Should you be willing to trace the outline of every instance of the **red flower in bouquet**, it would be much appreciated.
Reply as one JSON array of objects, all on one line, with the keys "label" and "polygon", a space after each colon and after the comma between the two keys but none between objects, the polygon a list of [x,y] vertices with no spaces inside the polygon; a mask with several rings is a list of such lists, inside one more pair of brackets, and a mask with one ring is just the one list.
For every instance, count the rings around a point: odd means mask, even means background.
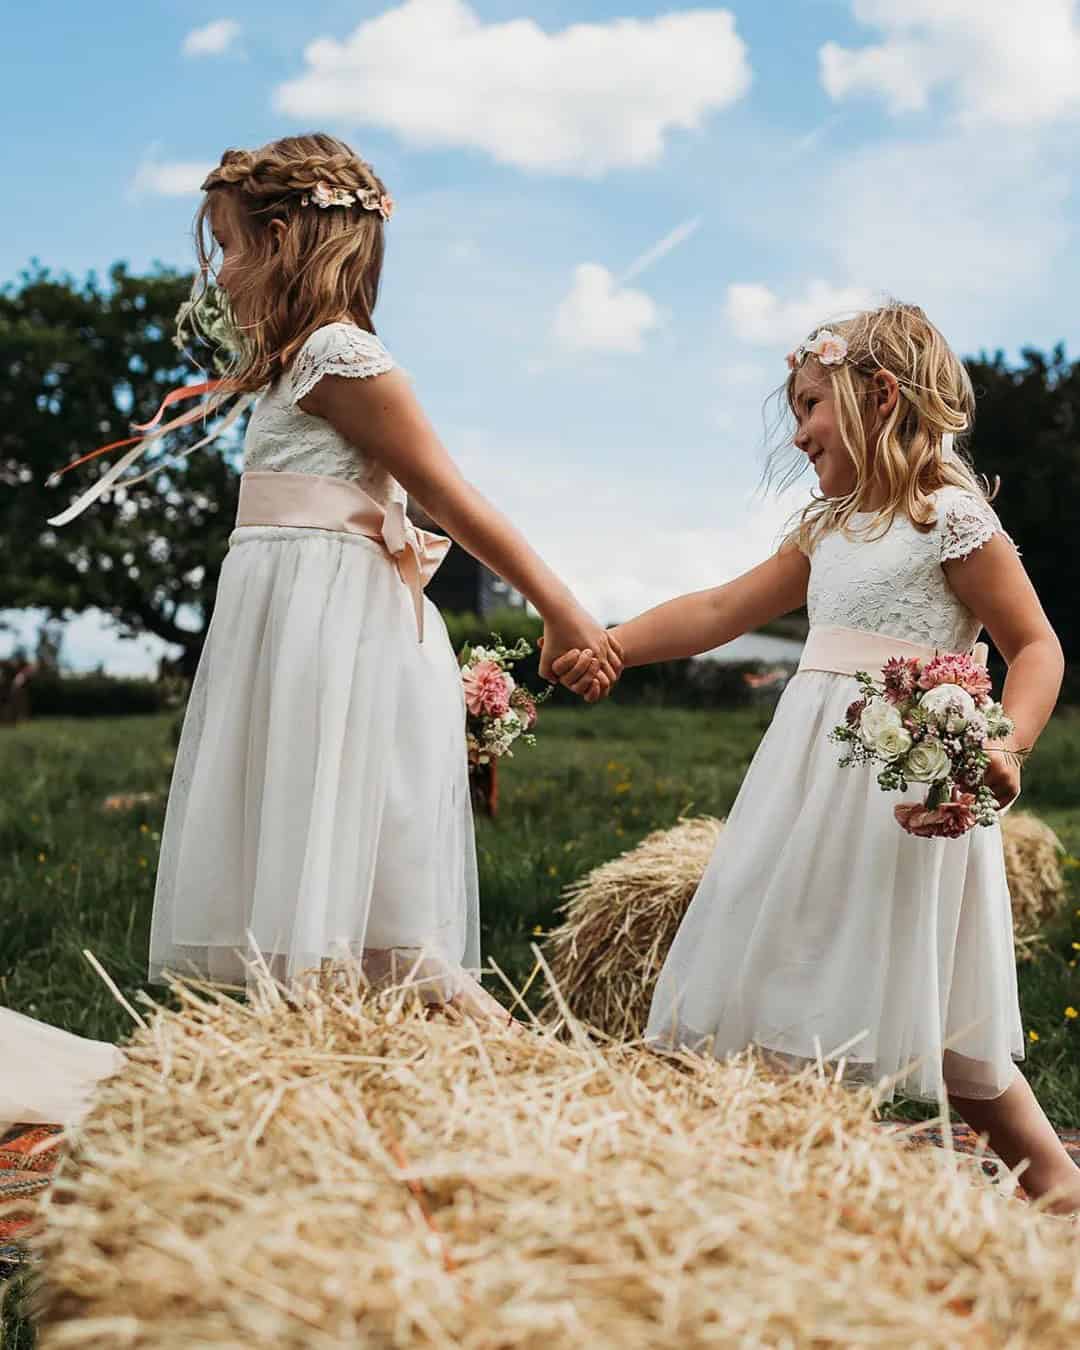
[{"label": "red flower in bouquet", "polygon": [[918,686],[920,663],[917,658],[891,658],[884,664],[883,671],[884,697],[893,704],[903,703],[914,695]]}]

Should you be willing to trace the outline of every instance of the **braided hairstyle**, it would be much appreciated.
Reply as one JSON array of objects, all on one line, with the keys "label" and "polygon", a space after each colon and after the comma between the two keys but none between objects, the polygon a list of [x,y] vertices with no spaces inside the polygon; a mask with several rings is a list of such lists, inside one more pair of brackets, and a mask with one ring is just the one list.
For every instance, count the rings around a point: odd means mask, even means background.
[{"label": "braided hairstyle", "polygon": [[348,317],[371,332],[384,253],[383,214],[360,204],[320,208],[310,198],[317,185],[343,189],[381,203],[389,202],[385,187],[372,168],[339,139],[321,132],[278,139],[255,151],[228,149],[201,185],[205,196],[195,220],[195,241],[199,267],[193,316],[198,322],[198,302],[214,277],[216,248],[213,232],[214,212],[224,212],[240,246],[240,258],[230,265],[230,305],[242,342],[229,378],[235,391],[255,391],[274,381],[286,368],[310,334],[323,325]]}]

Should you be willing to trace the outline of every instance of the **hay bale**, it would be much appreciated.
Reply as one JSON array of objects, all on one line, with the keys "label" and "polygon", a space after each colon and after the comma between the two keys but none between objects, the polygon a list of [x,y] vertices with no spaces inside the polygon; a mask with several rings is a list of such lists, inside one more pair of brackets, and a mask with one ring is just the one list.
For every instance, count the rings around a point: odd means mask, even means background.
[{"label": "hay bale", "polygon": [[[545,946],[553,977],[574,1016],[593,1028],[618,1039],[632,1039],[643,1034],[655,984],[669,948],[717,842],[724,822],[711,817],[684,819],[671,829],[652,832],[637,846],[598,868],[564,890],[563,922],[549,933]],[[550,996],[543,1005],[542,1016],[546,1021],[558,1014]]]},{"label": "hay bale", "polygon": [[[718,839],[723,822],[710,817],[682,820],[670,830],[654,832],[638,845],[569,886],[564,893],[563,922],[550,933],[546,947],[554,976],[574,1015],[597,1030],[622,1040],[643,1035],[656,978]],[[1012,900],[1018,955],[1023,959],[1035,950],[1042,924],[1059,909],[1065,891],[1060,859],[1064,849],[1051,829],[1029,813],[1011,812],[1002,819],[1006,866]],[[546,1018],[557,1012],[549,1001],[543,1009]]]},{"label": "hay bale", "polygon": [[1053,830],[1031,813],[1012,811],[1003,820],[1004,850],[1018,954],[1023,957],[1033,954],[1045,925],[1059,912],[1064,901],[1066,888],[1062,865],[1065,849]]},{"label": "hay bale", "polygon": [[180,1011],[158,1011],[135,1039],[129,1068],[106,1086],[50,1196],[38,1245],[44,1263],[41,1350],[108,1345],[113,1350],[246,1350],[258,1344],[285,1350],[458,1346],[473,1350],[754,1346],[1064,1346],[1080,1339],[1074,1228],[1003,1194],[956,1155],[901,1147],[874,1122],[869,1093],[840,1088],[822,1071],[774,1079],[750,1058],[724,1063],[666,1059],[629,1045],[600,1048],[571,1022],[568,1038],[546,1031],[480,1034],[475,1024],[430,1017],[403,997],[373,996],[342,976],[288,1004],[264,988],[249,1006],[193,988],[180,988]]}]

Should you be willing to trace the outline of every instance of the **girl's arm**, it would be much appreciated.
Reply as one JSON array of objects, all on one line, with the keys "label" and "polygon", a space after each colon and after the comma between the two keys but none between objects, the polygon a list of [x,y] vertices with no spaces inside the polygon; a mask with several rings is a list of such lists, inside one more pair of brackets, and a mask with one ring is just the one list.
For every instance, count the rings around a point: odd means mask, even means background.
[{"label": "girl's arm", "polygon": [[790,543],[765,562],[723,586],[679,597],[644,613],[612,630],[620,645],[625,666],[638,666],[660,661],[684,658],[706,652],[805,604],[810,570],[808,558]]},{"label": "girl's arm", "polygon": [[582,668],[588,673],[566,683],[592,701],[609,690],[622,670],[617,644],[586,611],[509,520],[464,479],[422,411],[405,376],[397,369],[363,380],[327,374],[298,404],[304,411],[325,419],[350,443],[382,465],[457,543],[520,591],[542,615],[545,625],[540,674],[550,679],[553,659],[570,648],[593,653]]},{"label": "girl's arm", "polygon": [[[1053,712],[1062,683],[1064,660],[1061,646],[1013,544],[1000,532],[962,559],[944,562],[943,567],[952,591],[981,622],[1009,667],[1001,702],[1016,728],[1012,736],[993,748],[1005,751],[1025,751],[1033,747]],[[1020,764],[1005,754],[992,754],[987,780],[1003,802],[1016,796],[1020,786]]]}]

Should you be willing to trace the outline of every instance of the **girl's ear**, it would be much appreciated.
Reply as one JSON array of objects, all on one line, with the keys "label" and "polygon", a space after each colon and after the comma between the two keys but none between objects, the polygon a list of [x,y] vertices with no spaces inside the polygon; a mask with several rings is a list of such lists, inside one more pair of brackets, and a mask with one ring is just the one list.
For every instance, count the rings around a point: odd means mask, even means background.
[{"label": "girl's ear", "polygon": [[899,397],[899,384],[895,376],[890,372],[880,369],[873,378],[872,386],[874,407],[882,421],[893,413]]},{"label": "girl's ear", "polygon": [[279,219],[275,219],[269,222],[270,231],[273,236],[276,247],[280,248],[283,239],[287,228],[285,221]]}]

